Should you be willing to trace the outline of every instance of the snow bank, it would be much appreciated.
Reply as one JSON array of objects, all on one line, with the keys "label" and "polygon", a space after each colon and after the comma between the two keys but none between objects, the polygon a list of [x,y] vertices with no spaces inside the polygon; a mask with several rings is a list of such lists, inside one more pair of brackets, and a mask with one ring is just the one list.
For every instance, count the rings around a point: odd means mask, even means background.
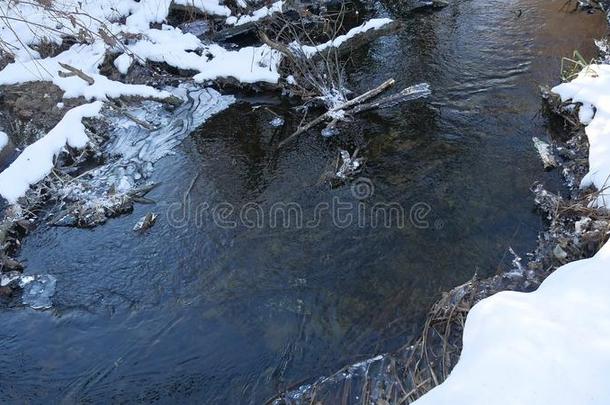
[{"label": "snow bank", "polygon": [[[242,83],[254,83],[258,82],[277,83],[280,77],[278,69],[281,58],[281,54],[266,45],[245,47],[237,50],[227,50],[216,44],[204,45],[198,38],[191,34],[184,34],[180,29],[167,26],[163,26],[162,30],[151,29],[143,34],[145,38],[130,46],[130,52],[138,56],[138,62],[143,63],[147,61],[162,62],[179,69],[199,72],[194,77],[195,81],[201,82],[223,78],[233,78]],[[130,54],[124,53],[114,61],[115,66],[121,73],[126,74],[134,59]],[[200,50],[199,54],[192,51]]]},{"label": "snow bank", "polygon": [[[561,84],[552,90],[560,95],[563,101],[570,100],[584,104],[580,112],[581,121],[587,125],[586,132],[590,145],[589,158],[589,172],[583,179],[581,186],[585,187],[593,185],[599,190],[603,190],[609,186],[610,168],[610,65],[592,65],[588,68],[583,70],[576,79],[568,83]],[[610,192],[603,192],[597,204],[610,205]],[[595,113],[593,107],[595,106]]]},{"label": "snow bank", "polygon": [[[259,20],[275,13],[282,12],[284,1],[278,1],[254,11],[251,15],[231,16],[231,11],[218,0],[65,0],[53,2],[51,8],[28,2],[8,5],[0,1],[0,10],[10,18],[0,20],[0,40],[14,50],[17,60],[0,72],[0,84],[14,84],[37,80],[51,81],[63,89],[66,97],[84,97],[89,100],[126,95],[139,95],[145,97],[161,97],[166,96],[149,87],[124,84],[110,80],[99,74],[99,65],[108,51],[120,54],[113,63],[119,72],[126,74],[134,62],[144,63],[148,61],[165,63],[179,69],[196,71],[195,81],[202,82],[224,78],[232,78],[244,83],[277,83],[279,79],[278,67],[281,60],[281,54],[266,45],[245,47],[237,50],[227,50],[215,44],[204,44],[194,35],[182,32],[179,28],[163,25],[161,29],[151,28],[151,24],[165,23],[172,5],[189,6],[206,13],[226,17],[226,25],[240,25]],[[94,33],[104,33],[104,40],[93,35],[88,45],[76,45],[56,57],[43,59],[31,46],[44,40],[60,44],[63,36],[69,35],[79,38],[82,30]],[[393,21],[385,18],[371,20],[322,45],[301,47],[308,56],[332,47],[338,47],[346,41],[371,29],[380,29]],[[62,77],[57,73],[62,70],[59,61],[83,71],[94,79],[94,84],[90,85],[78,77]],[[126,48],[118,45],[115,39],[123,34],[131,38]],[[239,1],[239,7],[245,6],[245,2]],[[29,22],[20,21],[26,15]]]},{"label": "snow bank", "polygon": [[[446,381],[417,401],[417,405],[440,404],[496,405],[531,404],[610,404],[610,387],[608,380],[610,373],[610,243],[607,243],[594,258],[571,263],[560,268],[543,282],[537,291],[530,293],[502,292],[479,302],[469,313],[464,330],[463,349],[459,362]],[[553,89],[564,100],[583,103],[580,115],[590,142],[590,171],[583,180],[583,186],[594,185],[599,189],[606,187],[610,172],[610,65],[592,65],[571,82],[559,85]],[[598,204],[608,207],[610,200],[599,199]]]},{"label": "snow bank", "polygon": [[[176,68],[194,70],[201,73],[196,80],[201,81],[231,77],[248,84],[260,81],[276,83],[278,79],[277,66],[280,59],[277,53],[266,47],[248,47],[235,51],[228,51],[216,45],[206,46],[193,34],[185,34],[179,29],[164,25],[161,30],[149,27],[153,24],[165,22],[172,4],[193,7],[205,13],[226,17],[230,16],[230,9],[220,4],[219,0],[84,0],[63,0],[48,8],[32,3],[17,3],[10,6],[0,1],[0,11],[9,17],[0,21],[0,39],[14,51],[17,60],[0,72],[0,84],[14,84],[32,81],[51,81],[63,89],[67,98],[83,96],[89,100],[121,96],[166,97],[165,93],[157,91],[147,86],[122,84],[100,75],[98,65],[102,63],[106,51],[123,53],[115,60],[115,67],[125,75],[134,60],[164,62]],[[75,46],[53,58],[40,59],[40,55],[30,47],[44,40],[60,44],[63,36],[70,35],[78,37],[82,28],[94,33],[105,32],[107,38],[124,34],[143,38],[128,46],[128,51],[112,44],[112,39],[103,40],[98,38],[92,44]],[[95,83],[91,86],[78,77],[62,77],[57,73],[64,70],[59,66],[60,61],[81,70],[94,79]],[[281,9],[281,1],[258,10],[251,16],[244,16],[235,22],[242,23],[256,20]],[[73,12],[71,19],[62,13]],[[196,55],[195,50],[200,50],[203,56]],[[125,25],[118,22],[125,17]],[[29,22],[21,21],[26,15]]]},{"label": "snow bank", "polygon": [[607,244],[594,258],[565,265],[547,278],[535,293],[502,292],[480,302],[470,312],[465,325],[463,351],[458,363],[447,380],[416,402],[417,405],[440,404],[495,405],[534,404],[565,405],[580,404],[610,404],[610,386],[607,381],[610,374],[610,244]]},{"label": "snow bank", "polygon": [[[16,61],[27,61],[41,57],[30,46],[39,43],[43,40],[61,45],[62,36],[70,35],[78,38],[81,28],[97,32],[102,24],[127,16],[142,5],[132,0],[117,1],[113,0],[64,0],[60,1],[54,1],[49,8],[32,1],[26,2],[0,1],[0,15],[7,16],[0,21],[0,38],[15,55]],[[66,18],[65,12],[75,12],[73,22]],[[27,17],[27,22],[22,20]]]},{"label": "snow bank", "polygon": [[10,203],[15,203],[19,197],[23,196],[31,185],[40,181],[51,172],[54,165],[54,158],[68,145],[75,148],[84,148],[89,140],[85,132],[85,128],[81,121],[85,117],[93,117],[98,115],[103,105],[100,101],[76,107],[67,112],[61,121],[46,135],[34,143],[25,148],[16,160],[0,174],[0,194]]},{"label": "snow bank", "polygon": [[[78,38],[82,28],[96,33],[102,28],[116,34],[120,31],[135,33],[147,30],[151,23],[161,23],[166,20],[172,4],[191,7],[209,15],[230,16],[230,9],[217,0],[167,0],[62,0],[49,2],[50,6],[45,7],[42,1],[40,5],[34,1],[24,2],[0,1],[0,13],[5,16],[0,23],[0,39],[10,46],[14,52],[18,61],[26,61],[40,56],[30,46],[38,43],[42,40],[60,44],[63,36],[70,35]],[[117,22],[126,17],[126,25],[122,25]],[[25,16],[29,22],[22,21]],[[66,13],[72,13],[70,18]]]}]

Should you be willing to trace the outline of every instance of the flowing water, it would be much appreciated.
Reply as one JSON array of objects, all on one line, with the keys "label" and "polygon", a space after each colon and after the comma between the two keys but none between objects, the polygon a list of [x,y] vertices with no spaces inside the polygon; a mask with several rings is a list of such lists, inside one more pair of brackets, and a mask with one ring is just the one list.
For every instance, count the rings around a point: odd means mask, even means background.
[{"label": "flowing water", "polygon": [[[156,205],[137,205],[134,212],[91,230],[41,227],[26,239],[20,258],[26,262],[28,274],[50,273],[57,279],[53,308],[47,311],[18,308],[0,310],[0,395],[3,401],[46,403],[147,401],[213,403],[260,403],[282,389],[402,345],[417,333],[425,313],[441,292],[470,279],[475,272],[487,276],[510,265],[509,246],[522,255],[534,247],[537,235],[544,225],[535,211],[529,188],[536,181],[546,182],[552,190],[561,187],[557,173],[544,173],[530,138],[548,136],[537,86],[558,81],[561,58],[577,49],[588,58],[594,56],[592,39],[605,33],[604,16],[561,11],[564,0],[474,0],[457,2],[438,13],[412,16],[402,12],[400,4],[379,9],[405,21],[405,29],[354,53],[348,79],[353,89],[361,92],[393,76],[399,88],[428,81],[433,90],[432,98],[365,115],[332,140],[309,134],[277,151],[275,145],[292,131],[300,118],[279,99],[240,99],[194,132],[170,155],[155,163],[153,179],[161,184],[148,195]],[[352,151],[359,146],[369,163],[355,184],[330,188],[325,178],[334,166],[339,146]],[[154,228],[141,236],[131,230],[138,219],[150,211],[161,214]],[[373,221],[370,213],[379,207],[396,222]],[[282,127],[269,125],[278,114],[286,121]]]}]

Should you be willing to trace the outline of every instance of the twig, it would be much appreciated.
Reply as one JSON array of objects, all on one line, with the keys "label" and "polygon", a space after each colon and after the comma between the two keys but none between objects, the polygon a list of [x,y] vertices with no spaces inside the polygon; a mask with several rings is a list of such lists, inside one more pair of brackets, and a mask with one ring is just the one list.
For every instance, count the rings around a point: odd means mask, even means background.
[{"label": "twig", "polygon": [[93,85],[95,81],[92,77],[86,74],[81,70],[64,63],[60,62],[58,62],[61,67],[69,71],[71,73],[67,73],[59,71],[58,73],[60,77],[65,77],[76,76],[80,78],[86,82],[90,85]]},{"label": "twig", "polygon": [[106,101],[105,103],[111,107],[111,108],[120,113],[137,124],[151,131],[156,130],[157,128],[148,123],[141,120],[116,103],[115,101]]}]

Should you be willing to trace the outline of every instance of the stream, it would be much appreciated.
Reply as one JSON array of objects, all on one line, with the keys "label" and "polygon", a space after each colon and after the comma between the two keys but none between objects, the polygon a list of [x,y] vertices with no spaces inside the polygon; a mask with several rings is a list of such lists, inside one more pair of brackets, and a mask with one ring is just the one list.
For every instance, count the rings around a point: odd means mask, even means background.
[{"label": "stream", "polygon": [[[430,98],[362,115],[331,140],[308,133],[277,151],[276,144],[294,131],[300,119],[286,99],[237,95],[234,103],[212,117],[154,165],[152,180],[160,184],[149,195],[155,205],[137,204],[134,211],[91,230],[42,226],[25,239],[20,256],[30,274],[52,274],[58,282],[52,309],[43,312],[23,307],[0,310],[0,398],[11,403],[95,403],[136,402],[228,404],[261,403],[286,388],[332,373],[345,365],[399,348],[419,333],[427,311],[443,292],[470,279],[476,273],[483,277],[508,269],[513,259],[509,247],[522,256],[533,249],[544,223],[535,209],[530,187],[541,181],[551,190],[562,190],[559,171],[545,172],[530,139],[550,137],[537,86],[559,81],[561,58],[577,50],[587,59],[596,56],[593,41],[606,31],[604,15],[560,10],[565,0],[475,0],[455,2],[438,13],[408,16],[397,1],[378,6],[381,13],[405,21],[405,29],[354,52],[347,80],[357,94],[395,77],[397,89],[427,81],[434,92]],[[339,148],[360,152],[368,162],[355,182],[331,188],[325,178],[333,170]],[[151,211],[160,215],[155,226],[141,235],[131,231],[137,220]],[[401,211],[403,221],[372,220],[375,206],[390,216]],[[285,124],[270,125],[279,116]]]}]

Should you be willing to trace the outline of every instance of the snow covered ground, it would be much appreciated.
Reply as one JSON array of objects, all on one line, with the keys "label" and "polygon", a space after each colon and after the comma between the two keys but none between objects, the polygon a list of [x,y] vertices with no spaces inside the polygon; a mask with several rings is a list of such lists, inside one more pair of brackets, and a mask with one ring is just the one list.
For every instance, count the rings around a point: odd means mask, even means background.
[{"label": "snow covered ground", "polygon": [[[560,268],[543,282],[537,291],[530,293],[501,292],[476,304],[468,315],[463,338],[463,349],[459,362],[446,381],[417,401],[417,405],[460,404],[476,405],[501,404],[546,404],[550,405],[571,404],[610,404],[610,255],[610,242],[594,258],[571,263]],[[586,132],[590,142],[590,171],[583,180],[583,186],[594,185],[599,189],[606,189],[610,173],[610,65],[592,65],[571,82],[560,85],[553,89],[563,99],[583,103],[580,113],[582,122],[588,124]],[[599,206],[610,207],[610,200],[601,198],[597,202]]]},{"label": "snow covered ground", "polygon": [[[88,142],[79,119],[101,109],[100,101],[126,96],[160,99],[170,97],[170,92],[146,85],[128,84],[110,79],[99,72],[107,53],[115,55],[114,66],[121,74],[126,75],[134,63],[162,62],[178,69],[195,72],[193,81],[201,83],[230,78],[242,83],[278,83],[280,78],[279,67],[282,55],[266,45],[227,49],[215,43],[205,43],[197,37],[165,23],[172,6],[187,6],[224,20],[227,26],[240,25],[259,20],[282,10],[284,2],[278,1],[247,14],[244,0],[238,0],[236,15],[218,0],[57,0],[53,2],[9,2],[0,0],[0,31],[0,47],[11,52],[15,60],[0,71],[0,86],[37,81],[52,82],[64,91],[64,99],[82,97],[93,103],[67,112],[64,119],[48,134],[25,150],[21,156],[0,175],[0,194],[12,204],[25,194],[29,186],[41,180],[50,173],[55,157],[67,146],[83,148]],[[306,47],[308,56],[330,47],[335,47],[355,36],[372,29],[380,29],[393,21],[387,19],[374,19],[325,44]],[[83,40],[53,57],[42,58],[35,48],[42,42],[60,44],[67,35]],[[83,74],[74,74],[74,70]]]}]

